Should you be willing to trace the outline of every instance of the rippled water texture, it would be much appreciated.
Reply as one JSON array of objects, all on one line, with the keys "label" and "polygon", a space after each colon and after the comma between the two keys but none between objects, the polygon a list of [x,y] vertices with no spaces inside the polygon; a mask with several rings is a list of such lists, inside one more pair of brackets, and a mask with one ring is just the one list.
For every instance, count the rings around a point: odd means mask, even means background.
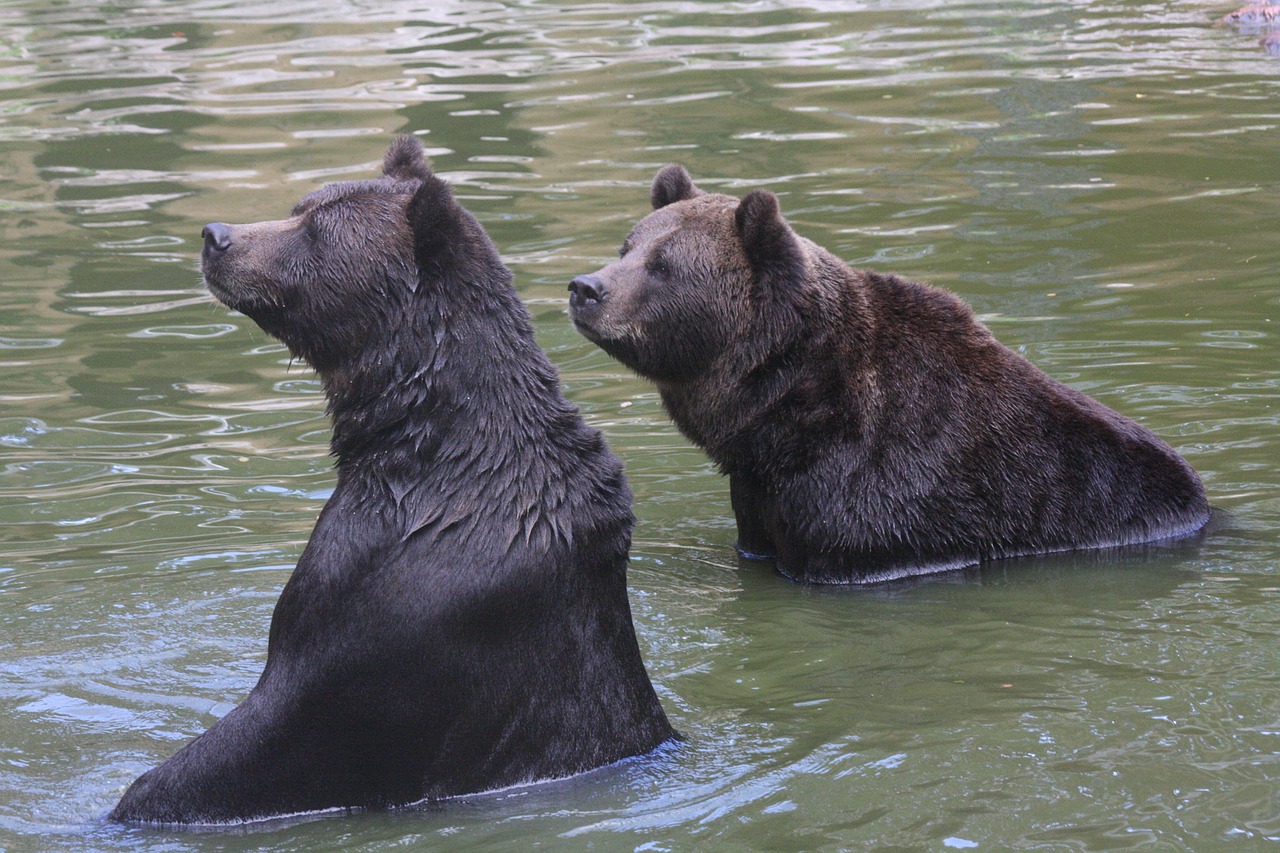
[{"label": "rippled water texture", "polygon": [[[1258,44],[1263,32],[1213,24],[1233,6],[1206,2],[780,2],[235,2],[187,0],[68,4],[19,0],[0,5],[0,524],[0,848],[11,851],[391,849],[801,850],[1258,850],[1280,837],[1279,353],[1280,63]],[[631,592],[645,657],[684,746],[573,780],[396,814],[338,817],[206,834],[124,829],[101,821],[126,784],[228,710],[249,690],[262,666],[269,613],[333,481],[320,390],[312,374],[244,318],[210,303],[196,272],[201,224],[274,218],[324,181],[369,176],[395,132],[416,132],[505,255],[570,394],[625,459],[638,501]],[[677,159],[708,189],[772,188],[799,231],[856,263],[931,281],[964,295],[999,336],[1048,371],[1164,434],[1202,473],[1219,518],[1202,543],[1012,562],[966,576],[871,592],[804,588],[734,558],[726,485],[665,419],[653,391],[572,332],[565,316],[567,279],[600,266],[645,207],[651,174]]]}]

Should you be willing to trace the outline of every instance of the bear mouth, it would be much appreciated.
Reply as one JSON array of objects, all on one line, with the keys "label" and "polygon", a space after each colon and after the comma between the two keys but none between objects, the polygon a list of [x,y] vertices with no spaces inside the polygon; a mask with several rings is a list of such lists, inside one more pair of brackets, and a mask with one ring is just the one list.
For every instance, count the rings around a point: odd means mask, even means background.
[{"label": "bear mouth", "polygon": [[252,280],[240,266],[234,263],[224,254],[210,254],[206,252],[202,255],[201,270],[205,287],[218,302],[230,309],[251,316],[250,309],[263,300],[255,296],[261,289],[260,285],[255,286]]},{"label": "bear mouth", "polygon": [[636,354],[632,331],[626,328],[619,329],[610,327],[602,322],[599,316],[589,316],[598,312],[594,311],[576,312],[572,308],[570,313],[575,327],[585,338],[599,347],[615,359],[630,366],[635,363]]},{"label": "bear mouth", "polygon": [[[638,354],[633,338],[624,330],[619,331],[602,328],[598,323],[598,318],[583,316],[583,312],[571,307],[570,316],[578,332],[614,359],[632,368],[638,363]],[[587,314],[597,313],[588,310]]]},{"label": "bear mouth", "polygon": [[205,273],[203,276],[203,284],[213,297],[225,305],[228,305],[230,294],[218,280]]},{"label": "bear mouth", "polygon": [[252,319],[262,327],[276,302],[262,293],[260,287],[230,274],[228,270],[222,269],[216,264],[206,264],[202,270],[204,286],[216,301],[231,310],[236,311]]},{"label": "bear mouth", "polygon": [[577,299],[570,298],[569,315],[575,327],[583,336],[596,343],[600,343],[611,338],[599,327],[600,313],[600,303],[580,303]]},{"label": "bear mouth", "polygon": [[203,276],[203,283],[212,296],[221,304],[233,310],[240,310],[239,300],[233,290],[222,281],[215,271],[210,269],[207,263],[202,270]]}]

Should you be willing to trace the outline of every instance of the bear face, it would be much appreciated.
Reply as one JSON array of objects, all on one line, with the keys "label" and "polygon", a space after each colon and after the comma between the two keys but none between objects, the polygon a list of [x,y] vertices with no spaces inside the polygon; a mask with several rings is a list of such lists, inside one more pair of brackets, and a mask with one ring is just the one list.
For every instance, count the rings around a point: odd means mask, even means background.
[{"label": "bear face", "polygon": [[391,145],[379,180],[334,184],[306,197],[284,221],[235,226],[213,223],[204,229],[203,265],[210,291],[284,341],[320,371],[331,415],[338,481],[273,611],[264,672],[245,700],[203,734],[132,784],[110,815],[119,821],[186,824],[227,823],[338,808],[384,808],[573,775],[646,752],[674,736],[640,658],[627,597],[626,568],[633,517],[621,464],[561,393],[555,370],[534,340],[532,325],[487,234],[428,167],[418,140],[406,136]]},{"label": "bear face", "polygon": [[212,222],[203,229],[202,267],[210,292],[228,307],[245,314],[323,374],[357,358],[367,345],[376,341],[372,330],[398,324],[390,315],[409,313],[419,277],[413,263],[415,238],[407,210],[416,197],[421,209],[431,202],[448,207],[448,190],[428,169],[410,141],[399,141],[387,151],[382,179],[331,184],[302,198],[286,219],[239,225]]},{"label": "bear face", "polygon": [[862,583],[945,570],[1024,554],[1126,545],[1185,535],[1201,528],[1210,514],[1201,483],[1192,468],[1154,433],[1055,380],[997,341],[960,299],[938,288],[849,266],[795,232],[782,216],[776,195],[759,189],[739,199],[701,192],[682,167],[672,165],[657,173],[650,196],[654,209],[634,227],[618,261],[570,283],[570,316],[584,335],[657,386],[672,421],[726,473],[743,556],[775,557],[778,570],[789,577],[821,583]]},{"label": "bear face", "polygon": [[619,260],[590,275],[576,277],[570,285],[571,320],[583,335],[643,376],[659,383],[679,383],[707,373],[714,362],[745,335],[757,335],[794,313],[778,299],[779,279],[802,279],[806,261],[800,242],[782,218],[776,196],[766,191],[755,191],[742,200],[699,190],[683,167],[672,165],[658,173],[650,196],[655,210],[636,225],[622,243]]},{"label": "bear face", "polygon": [[[684,380],[707,369],[734,334],[746,327],[747,288],[732,285],[746,283],[746,275],[723,275],[726,270],[744,265],[738,252],[716,252],[717,247],[736,245],[727,240],[732,212],[722,199],[710,198],[680,209],[666,210],[645,219],[625,239],[618,260],[592,275],[575,278],[572,299],[574,323],[585,336],[645,377],[659,382]],[[712,248],[704,262],[710,268],[702,277],[731,283],[719,294],[699,285],[699,270],[674,258],[697,256],[699,244]],[[649,340],[669,340],[673,346],[657,349],[643,345]],[[686,334],[691,328],[707,334]]]},{"label": "bear face", "polygon": [[[208,289],[224,304],[249,316],[264,330],[286,343],[294,354],[326,373],[360,350],[368,340],[375,321],[367,311],[351,309],[362,304],[373,310],[402,309],[405,301],[396,295],[411,292],[416,272],[405,260],[412,257],[412,235],[404,210],[416,186],[398,180],[345,184],[308,195],[295,207],[288,219],[241,225],[213,223],[204,228],[203,266]],[[353,220],[363,224],[359,230],[350,227]]]}]

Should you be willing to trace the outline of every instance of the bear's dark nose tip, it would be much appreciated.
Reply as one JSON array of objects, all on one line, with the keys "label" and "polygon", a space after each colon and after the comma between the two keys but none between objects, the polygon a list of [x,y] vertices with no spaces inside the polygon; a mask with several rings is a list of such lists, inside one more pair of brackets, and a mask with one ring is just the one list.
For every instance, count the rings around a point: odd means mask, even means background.
[{"label": "bear's dark nose tip", "polygon": [[598,276],[592,274],[576,276],[569,285],[569,289],[573,295],[570,300],[576,304],[583,304],[589,302],[599,302],[603,300],[605,288],[604,283]]},{"label": "bear's dark nose tip", "polygon": [[221,254],[231,247],[231,229],[223,223],[211,223],[204,226],[202,230],[202,237],[204,241],[203,253],[207,256]]}]

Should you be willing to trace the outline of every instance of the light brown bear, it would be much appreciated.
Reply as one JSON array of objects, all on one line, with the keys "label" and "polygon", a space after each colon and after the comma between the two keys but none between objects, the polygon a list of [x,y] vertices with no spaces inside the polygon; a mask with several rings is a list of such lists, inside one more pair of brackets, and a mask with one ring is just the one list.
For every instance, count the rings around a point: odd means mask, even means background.
[{"label": "light brown bear", "polygon": [[584,335],[657,386],[668,413],[686,436],[705,450],[728,477],[742,555],[773,558],[784,576],[816,583],[866,583],[943,571],[1006,557],[1139,543],[1191,534],[1207,522],[1209,510],[1201,482],[1191,467],[1156,434],[1050,377],[996,340],[958,297],[937,288],[853,267],[795,233],[781,215],[776,195],[759,189],[739,199],[700,191],[682,166],[671,165],[658,172],[652,187],[653,211],[636,225],[622,246],[620,259],[571,283],[571,319]]}]

